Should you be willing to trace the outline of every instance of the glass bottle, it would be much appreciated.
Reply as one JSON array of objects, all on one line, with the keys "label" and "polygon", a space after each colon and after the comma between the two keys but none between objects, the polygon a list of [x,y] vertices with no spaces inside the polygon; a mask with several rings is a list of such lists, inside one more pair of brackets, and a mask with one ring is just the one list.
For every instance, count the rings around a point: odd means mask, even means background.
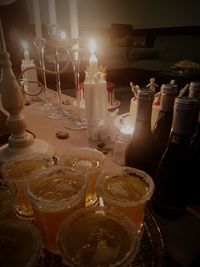
[{"label": "glass bottle", "polygon": [[190,131],[192,124],[193,116],[195,111],[196,105],[196,100],[192,98],[186,97],[177,97],[175,100],[172,127],[167,147],[158,166],[155,177],[155,189],[154,194],[152,200],[155,208],[159,214],[165,217],[176,217],[181,215],[184,211],[186,203],[187,197],[187,189],[189,177],[189,166],[188,162],[189,158],[189,149]]},{"label": "glass bottle", "polygon": [[196,81],[198,82],[191,82],[189,88],[189,97],[192,97],[198,100],[198,105],[197,109],[195,113],[194,124],[193,126],[194,130],[191,137],[190,144],[190,163],[189,161],[190,167],[190,181],[189,188],[188,201],[192,203],[200,203],[200,196],[199,192],[200,184],[200,168],[199,170],[200,162],[200,82]]},{"label": "glass bottle", "polygon": [[163,84],[161,87],[161,93],[160,108],[157,121],[156,122],[153,128],[152,132],[154,140],[156,153],[155,160],[155,170],[166,148],[168,139],[169,139],[169,135],[171,130],[173,115],[173,108],[175,99],[178,94],[178,89],[177,85],[173,84]]},{"label": "glass bottle", "polygon": [[125,155],[125,165],[128,166],[137,168],[142,170],[146,172],[151,176],[153,172],[154,156],[154,149],[153,138],[151,129],[151,125],[152,105],[154,97],[154,92],[149,89],[142,89],[138,91],[137,100],[138,102],[136,114],[135,127],[129,142],[126,148]]}]

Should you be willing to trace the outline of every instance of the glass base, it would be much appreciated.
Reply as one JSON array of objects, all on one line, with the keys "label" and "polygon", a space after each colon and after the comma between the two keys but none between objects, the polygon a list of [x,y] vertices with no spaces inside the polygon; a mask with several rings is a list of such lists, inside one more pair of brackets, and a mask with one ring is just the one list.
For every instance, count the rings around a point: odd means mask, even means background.
[{"label": "glass base", "polygon": [[71,115],[68,111],[63,109],[62,107],[58,106],[55,107],[54,105],[53,108],[52,107],[49,111],[48,109],[47,116],[48,118],[55,119],[66,119],[71,117]]},{"label": "glass base", "polygon": [[34,108],[41,111],[47,111],[51,109],[52,103],[44,101],[41,102],[36,104],[34,104]]},{"label": "glass base", "polygon": [[69,119],[71,120],[66,120],[63,126],[65,126],[63,127],[69,129],[74,130],[82,130],[87,128],[87,125],[86,120],[82,119]]}]

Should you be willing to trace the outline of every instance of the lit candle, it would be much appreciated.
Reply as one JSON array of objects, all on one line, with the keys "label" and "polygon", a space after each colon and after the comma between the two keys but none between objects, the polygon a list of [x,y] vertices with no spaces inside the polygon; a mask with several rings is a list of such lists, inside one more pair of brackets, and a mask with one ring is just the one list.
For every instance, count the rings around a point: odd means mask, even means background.
[{"label": "lit candle", "polygon": [[36,38],[41,39],[42,37],[41,19],[40,15],[40,11],[39,0],[33,0],[33,6],[34,14],[35,30]]},{"label": "lit candle", "polygon": [[28,50],[28,46],[27,42],[23,41],[22,40],[22,45],[24,49],[24,58],[26,63],[30,63],[30,55]]},{"label": "lit candle", "polygon": [[1,20],[0,18],[0,48],[1,46],[0,50],[1,48],[1,52],[6,52],[6,46],[4,37],[2,25]]},{"label": "lit candle", "polygon": [[126,126],[120,129],[120,132],[123,134],[127,135],[131,135],[133,133],[134,129],[134,128],[128,125],[129,126]]},{"label": "lit candle", "polygon": [[51,25],[55,25],[57,24],[56,11],[56,5],[55,0],[48,0],[49,10],[49,22]]},{"label": "lit candle", "polygon": [[78,20],[78,13],[77,0],[69,0],[69,10],[70,22],[70,26],[71,38],[74,39],[78,39],[79,37]]},{"label": "lit candle", "polygon": [[89,43],[90,52],[91,54],[89,60],[89,71],[91,74],[92,75],[96,74],[98,70],[98,62],[97,58],[95,54],[96,47],[96,43],[94,39],[91,39]]}]

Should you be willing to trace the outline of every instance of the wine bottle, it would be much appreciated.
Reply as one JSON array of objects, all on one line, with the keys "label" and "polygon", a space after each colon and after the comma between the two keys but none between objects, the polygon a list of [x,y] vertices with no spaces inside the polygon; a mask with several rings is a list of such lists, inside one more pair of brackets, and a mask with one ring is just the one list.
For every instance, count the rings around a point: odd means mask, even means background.
[{"label": "wine bottle", "polygon": [[[196,81],[195,82],[191,82],[189,86],[189,97],[191,97],[197,99],[199,102],[200,104],[200,82]],[[193,121],[191,129],[191,136],[195,130],[195,129],[197,125],[198,117],[199,115],[200,105],[197,105],[197,106],[193,119]]]},{"label": "wine bottle", "polygon": [[142,170],[146,172],[151,176],[153,172],[154,156],[154,148],[151,127],[152,105],[154,97],[154,91],[145,88],[138,91],[137,99],[138,103],[136,112],[135,127],[129,142],[126,148],[125,155],[125,165],[128,166],[137,168]]},{"label": "wine bottle", "polygon": [[195,110],[197,101],[195,99],[187,97],[177,97],[175,100],[172,127],[167,147],[162,157],[157,169],[155,177],[155,189],[152,200],[154,207],[160,215],[171,217],[176,217],[181,215],[184,211],[188,194],[187,189],[189,178],[189,163],[188,165],[189,157],[189,147],[190,131]]},{"label": "wine bottle", "polygon": [[[199,192],[200,184],[200,168],[199,170],[200,162],[200,82],[191,82],[189,88],[189,96],[197,99],[198,101],[198,107],[195,113],[194,123],[193,127],[194,129],[190,142],[190,159],[189,163],[190,167],[190,182],[188,186],[189,190],[188,202],[195,204],[199,204],[200,202],[200,196]],[[196,119],[198,116],[197,122],[196,124]]]},{"label": "wine bottle", "polygon": [[173,84],[163,84],[161,87],[161,92],[160,108],[157,121],[156,122],[153,128],[152,132],[155,145],[156,154],[155,157],[155,171],[156,169],[158,164],[166,148],[168,139],[169,139],[169,135],[171,130],[173,114],[173,109],[175,98],[177,97],[178,93],[178,89],[177,85]]}]

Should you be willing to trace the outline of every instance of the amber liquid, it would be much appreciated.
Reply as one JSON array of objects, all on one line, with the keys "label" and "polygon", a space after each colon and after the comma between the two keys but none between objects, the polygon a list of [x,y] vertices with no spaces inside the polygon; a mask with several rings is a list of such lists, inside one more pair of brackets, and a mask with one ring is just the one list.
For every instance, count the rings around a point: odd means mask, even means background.
[{"label": "amber liquid", "polygon": [[[146,183],[140,178],[136,176],[125,176],[114,176],[107,179],[103,182],[101,191],[100,196],[102,197],[105,206],[115,206],[127,215],[132,221],[138,230],[140,231],[142,227],[143,223],[145,205],[145,201],[140,201],[144,198],[148,191],[148,187]],[[114,203],[110,201],[114,199]]]},{"label": "amber liquid", "polygon": [[83,156],[75,157],[73,157],[65,160],[64,163],[67,166],[75,168],[77,170],[87,174],[88,176],[88,185],[86,195],[86,205],[88,206],[92,205],[97,201],[96,186],[96,179],[97,177],[100,173],[100,161],[95,159],[87,158],[87,155]]},{"label": "amber liquid", "polygon": [[125,227],[116,221],[108,217],[95,214],[88,216],[83,216],[78,220],[71,223],[70,227],[63,230],[60,245],[66,260],[75,266],[84,267],[88,266],[92,267],[101,266],[109,266],[123,260],[126,254],[129,250],[132,244],[130,239],[129,234]]},{"label": "amber liquid", "polygon": [[30,174],[34,171],[41,169],[46,163],[45,161],[33,159],[28,159],[30,160],[25,160],[17,162],[12,165],[8,168],[7,175],[8,178],[13,179],[17,187],[16,207],[16,211],[19,216],[26,217],[32,217],[33,215],[33,211],[29,200],[27,194],[25,190],[25,186],[28,178]]},{"label": "amber liquid", "polygon": [[55,254],[59,254],[59,251],[56,240],[58,230],[61,224],[65,218],[76,210],[85,206],[85,194],[80,195],[73,200],[70,199],[81,190],[83,186],[83,179],[79,179],[82,177],[73,177],[62,175],[55,175],[55,177],[51,176],[52,177],[45,176],[39,177],[39,179],[33,182],[30,187],[30,191],[38,198],[40,202],[38,203],[33,202],[33,208],[35,216],[36,222],[38,226],[42,233],[45,245],[49,251]]},{"label": "amber liquid", "polygon": [[13,193],[11,189],[6,186],[0,186],[0,218],[7,218],[14,217],[14,211],[13,207],[14,203],[13,198]]}]

